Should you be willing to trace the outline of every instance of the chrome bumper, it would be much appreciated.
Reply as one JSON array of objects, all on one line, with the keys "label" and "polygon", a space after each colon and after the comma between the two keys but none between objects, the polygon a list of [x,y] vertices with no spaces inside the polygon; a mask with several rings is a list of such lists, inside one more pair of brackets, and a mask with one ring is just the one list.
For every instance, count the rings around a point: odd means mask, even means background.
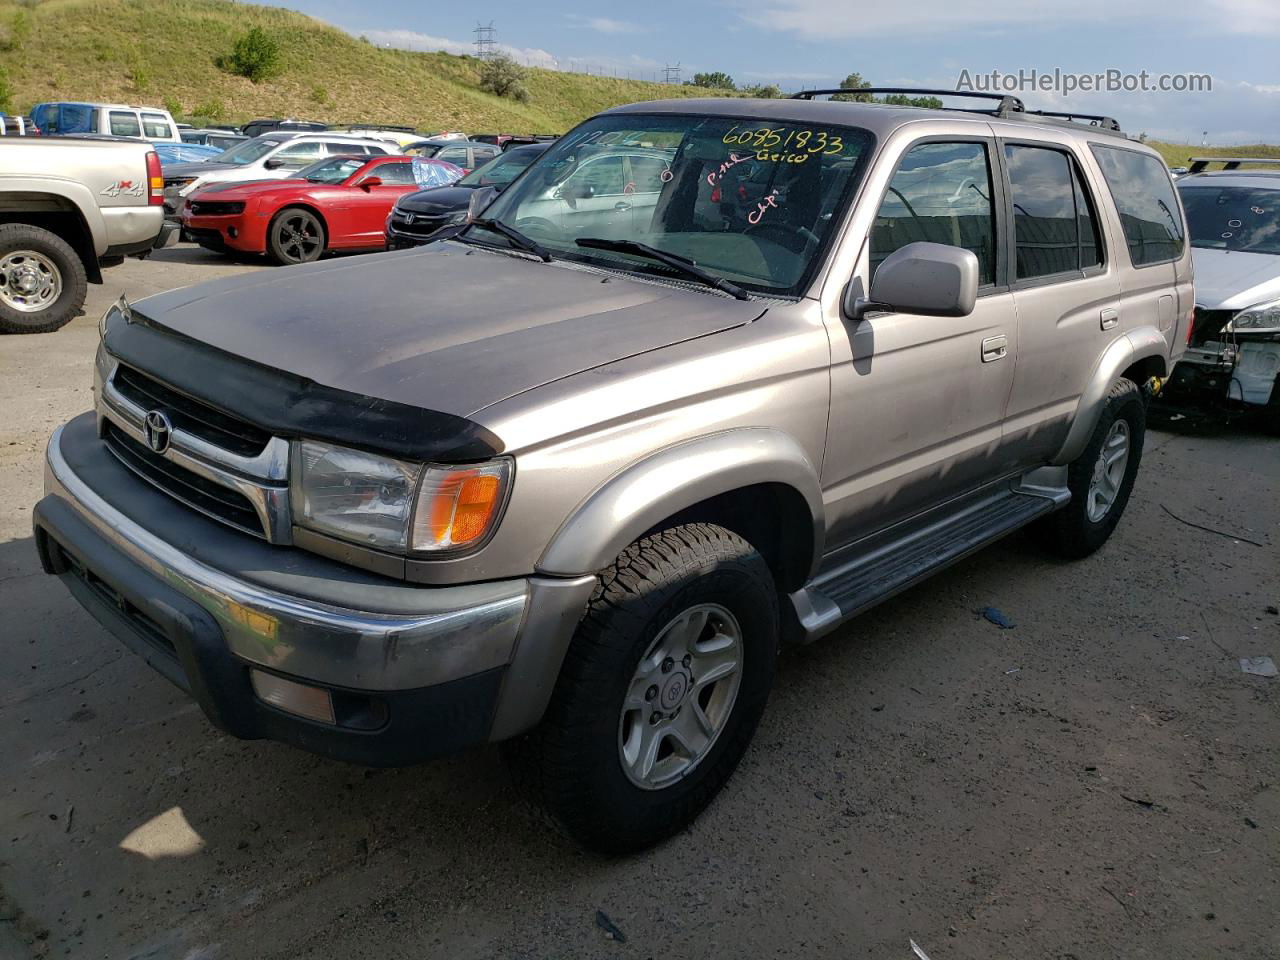
[{"label": "chrome bumper", "polygon": [[342,687],[380,691],[405,690],[435,685],[510,664],[536,578],[442,588],[401,586],[414,612],[362,612],[271,590],[228,571],[211,567],[142,527],[102,498],[70,467],[60,447],[65,427],[59,427],[50,440],[46,458],[45,493],[67,503],[94,531],[128,559],[204,609],[218,624],[230,653],[246,661],[301,678]]}]

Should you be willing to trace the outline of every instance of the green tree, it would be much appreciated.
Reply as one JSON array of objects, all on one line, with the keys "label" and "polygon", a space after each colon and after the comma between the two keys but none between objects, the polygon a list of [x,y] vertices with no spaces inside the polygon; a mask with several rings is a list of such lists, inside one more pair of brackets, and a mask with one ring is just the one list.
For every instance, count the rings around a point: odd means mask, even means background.
[{"label": "green tree", "polygon": [[735,82],[731,76],[721,71],[703,73],[695,73],[691,81],[686,81],[685,85],[708,88],[736,90]]},{"label": "green tree", "polygon": [[12,104],[12,98],[13,92],[7,72],[1,65],[0,68],[0,113],[11,113],[13,109]]},{"label": "green tree", "polygon": [[526,83],[527,74],[526,69],[507,56],[500,55],[484,59],[481,67],[479,85],[481,89],[505,98],[513,99],[519,102],[528,102],[530,96]]},{"label": "green tree", "polygon": [[914,97],[900,94],[891,94],[883,97],[880,102],[887,104],[935,109],[943,108],[943,101],[937,97],[929,96]]},{"label": "green tree", "polygon": [[272,79],[280,74],[282,67],[282,54],[278,41],[259,27],[254,27],[237,39],[230,54],[220,59],[219,66],[231,73],[247,78],[256,84]]},{"label": "green tree", "polygon": [[761,84],[748,87],[744,87],[743,91],[755,98],[768,99],[778,99],[784,96],[783,92],[779,86],[775,84]]},{"label": "green tree", "polygon": [[[860,73],[852,72],[840,84],[841,89],[854,90],[870,86]],[[874,98],[868,94],[851,94],[836,94],[831,97],[833,101],[856,102],[874,102]]]}]

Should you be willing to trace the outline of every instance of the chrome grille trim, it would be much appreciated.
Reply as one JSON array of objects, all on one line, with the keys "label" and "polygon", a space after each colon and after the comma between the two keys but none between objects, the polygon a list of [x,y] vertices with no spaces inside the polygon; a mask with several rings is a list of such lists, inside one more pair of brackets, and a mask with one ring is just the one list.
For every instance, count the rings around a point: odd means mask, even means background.
[{"label": "chrome grille trim", "polygon": [[[246,498],[253,507],[261,524],[260,536],[274,544],[292,543],[292,520],[288,484],[289,444],[284,438],[272,437],[262,452],[254,457],[245,457],[219,447],[184,430],[173,428],[168,448],[157,456],[208,481],[234,490]],[[108,420],[123,433],[145,447],[147,443],[144,421],[148,412],[121,394],[112,383],[116,372],[113,368],[102,384],[98,402],[99,434],[103,433],[102,419]],[[166,494],[187,503],[167,489]]]}]

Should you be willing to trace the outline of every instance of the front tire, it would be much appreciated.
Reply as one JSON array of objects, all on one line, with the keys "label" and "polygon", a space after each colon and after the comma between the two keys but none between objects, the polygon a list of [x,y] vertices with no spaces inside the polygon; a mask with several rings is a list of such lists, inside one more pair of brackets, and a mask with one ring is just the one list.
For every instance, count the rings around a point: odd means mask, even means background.
[{"label": "front tire", "polygon": [[326,249],[326,233],[324,225],[316,215],[300,207],[288,207],[278,213],[268,226],[268,253],[275,262],[282,265],[289,265],[317,261]]},{"label": "front tire", "polygon": [[40,333],[55,331],[81,313],[87,292],[87,278],[83,263],[69,244],[54,233],[32,225],[15,223],[0,225],[0,333]]},{"label": "front tire", "polygon": [[1118,524],[1129,499],[1140,464],[1146,426],[1146,407],[1140,387],[1129,379],[1120,379],[1113,386],[1091,439],[1083,452],[1068,468],[1068,485],[1072,498],[1067,506],[1046,518],[1038,525],[1043,541],[1050,550],[1066,558],[1079,559],[1093,553],[1105,543]]},{"label": "front tire", "polygon": [[603,574],[573,639],[544,720],[536,731],[510,748],[517,773],[563,830],[584,846],[610,855],[642,850],[689,825],[725,784],[747,748],[764,708],[773,678],[778,642],[778,599],[772,576],[760,553],[738,535],[711,524],[686,524],[652,534],[629,546]]}]

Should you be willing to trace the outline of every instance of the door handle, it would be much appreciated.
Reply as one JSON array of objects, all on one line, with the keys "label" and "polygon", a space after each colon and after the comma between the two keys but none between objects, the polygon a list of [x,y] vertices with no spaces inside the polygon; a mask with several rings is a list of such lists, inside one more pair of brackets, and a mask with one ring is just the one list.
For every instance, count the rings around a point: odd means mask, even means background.
[{"label": "door handle", "polygon": [[1100,314],[1100,328],[1103,330],[1111,329],[1117,325],[1119,321],[1119,314],[1117,310],[1113,309],[1103,309]]},{"label": "door handle", "polygon": [[614,206],[614,210],[621,212],[631,209],[631,204],[624,201],[619,201]]},{"label": "door handle", "polygon": [[1007,354],[1007,337],[1002,335],[983,339],[981,345],[982,350],[981,359],[983,363],[993,362],[1004,358]]}]

